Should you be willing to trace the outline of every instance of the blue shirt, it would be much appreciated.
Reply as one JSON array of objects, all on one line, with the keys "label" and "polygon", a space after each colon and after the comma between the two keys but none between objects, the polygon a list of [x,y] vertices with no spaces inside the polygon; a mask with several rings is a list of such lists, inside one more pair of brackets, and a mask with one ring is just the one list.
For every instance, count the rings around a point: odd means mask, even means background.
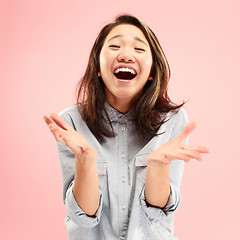
[{"label": "blue shirt", "polygon": [[70,240],[113,240],[117,239],[140,240],[177,240],[178,238],[173,235],[174,227],[174,214],[180,203],[180,185],[183,173],[184,161],[180,160],[175,160],[170,163],[169,177],[171,193],[167,204],[163,209],[151,206],[147,206],[145,199],[145,178],[147,165],[146,160],[148,154],[154,151],[162,145],[177,136],[188,122],[187,114],[182,107],[174,114],[171,112],[166,115],[170,119],[161,126],[158,132],[164,133],[153,138],[149,141],[142,139],[137,135],[130,110],[127,114],[120,113],[107,104],[106,105],[108,114],[114,130],[117,136],[113,138],[108,138],[106,142],[100,144],[81,117],[75,105],[71,107],[63,110],[59,114],[64,120],[67,123],[86,138],[91,147],[95,148],[98,154],[97,165],[99,182],[100,198],[100,205],[94,217],[87,216],[74,199],[73,191],[75,168],[75,157],[71,150],[63,144],[56,142],[62,171],[63,189],[63,198],[67,211],[67,215],[65,219],[65,224],[68,230]]}]

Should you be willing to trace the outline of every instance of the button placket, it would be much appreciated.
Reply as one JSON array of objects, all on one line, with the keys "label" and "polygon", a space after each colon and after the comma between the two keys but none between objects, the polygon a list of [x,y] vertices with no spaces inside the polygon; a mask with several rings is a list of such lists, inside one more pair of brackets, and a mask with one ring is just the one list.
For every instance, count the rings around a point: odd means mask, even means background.
[{"label": "button placket", "polygon": [[125,116],[122,116],[121,121],[120,119],[118,128],[119,144],[119,167],[118,171],[119,181],[119,211],[120,221],[119,225],[120,229],[120,238],[125,240],[126,236],[126,229],[125,225],[127,221],[128,217],[128,197],[129,199],[128,185],[126,184],[127,180],[128,168],[128,152],[127,137],[128,131],[127,124],[127,120]]}]

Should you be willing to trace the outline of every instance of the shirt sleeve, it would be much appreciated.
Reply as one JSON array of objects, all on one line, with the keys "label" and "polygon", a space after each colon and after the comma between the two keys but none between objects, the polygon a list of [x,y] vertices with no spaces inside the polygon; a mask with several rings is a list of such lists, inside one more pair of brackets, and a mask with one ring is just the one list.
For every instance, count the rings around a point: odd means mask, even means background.
[{"label": "shirt sleeve", "polygon": [[74,180],[73,182],[69,188],[68,189],[66,195],[66,203],[65,203],[68,215],[68,220],[70,220],[70,219],[76,224],[85,228],[90,228],[94,227],[100,222],[100,218],[102,209],[102,193],[100,190],[100,204],[98,209],[94,217],[90,217],[86,215],[86,214],[78,205],[74,197],[73,193],[72,189],[73,191]]},{"label": "shirt sleeve", "polygon": [[[85,214],[85,213],[78,205],[74,197],[72,189],[73,189],[75,172],[75,156],[71,150],[65,145],[56,141],[57,150],[60,162],[62,175],[63,193],[63,201],[66,207],[67,213],[67,221],[71,220],[76,224],[85,228],[91,228],[95,226],[99,223],[101,215],[102,205],[102,193],[100,190],[100,202],[99,207],[95,215],[96,216],[91,217]],[[58,114],[65,122],[76,130],[74,124],[70,115],[64,111],[63,111]]]},{"label": "shirt sleeve", "polygon": [[[143,209],[146,214],[150,220],[151,221],[157,221],[165,219],[167,217],[175,212],[178,208],[181,201],[180,190],[180,186],[183,175],[184,165],[184,161],[182,160],[175,160],[170,163],[169,170],[170,193],[170,195],[167,203],[165,207],[164,208],[160,208],[148,205],[145,198],[145,185],[141,193],[140,198],[140,202]],[[186,112],[183,108],[180,108],[175,118],[174,124],[172,128],[172,131],[170,136],[169,141],[174,138],[179,134],[180,134],[183,129],[188,123],[188,118]],[[184,143],[186,146],[188,143],[188,138],[187,138]]]}]

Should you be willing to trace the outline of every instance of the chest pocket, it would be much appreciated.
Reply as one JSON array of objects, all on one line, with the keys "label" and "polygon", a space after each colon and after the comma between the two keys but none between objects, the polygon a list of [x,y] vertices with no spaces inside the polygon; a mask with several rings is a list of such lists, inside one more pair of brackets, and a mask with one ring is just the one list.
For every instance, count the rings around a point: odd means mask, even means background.
[{"label": "chest pocket", "polygon": [[107,162],[103,159],[99,159],[97,162],[98,177],[99,187],[102,193],[103,193],[104,199],[104,204],[107,204],[108,200],[107,202],[108,185],[107,168]]},{"label": "chest pocket", "polygon": [[145,179],[146,175],[147,163],[146,158],[147,160],[148,153],[146,154],[136,156],[135,160],[136,176],[136,183],[137,187],[143,188],[142,187],[144,184],[145,186]]},{"label": "chest pocket", "polygon": [[101,176],[105,176],[107,173],[107,162],[105,161],[97,161],[98,176],[100,177]]}]

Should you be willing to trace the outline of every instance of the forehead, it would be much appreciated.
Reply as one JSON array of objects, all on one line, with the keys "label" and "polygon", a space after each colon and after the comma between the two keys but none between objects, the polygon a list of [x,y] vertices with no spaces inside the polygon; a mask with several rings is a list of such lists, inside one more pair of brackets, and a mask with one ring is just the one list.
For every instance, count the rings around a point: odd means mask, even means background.
[{"label": "forehead", "polygon": [[139,28],[133,25],[129,24],[122,24],[113,28],[109,33],[106,38],[106,41],[110,40],[111,38],[114,39],[113,37],[119,38],[117,37],[121,36],[123,38],[130,38],[134,39],[139,38],[146,41],[147,44],[148,42],[143,33]]}]

